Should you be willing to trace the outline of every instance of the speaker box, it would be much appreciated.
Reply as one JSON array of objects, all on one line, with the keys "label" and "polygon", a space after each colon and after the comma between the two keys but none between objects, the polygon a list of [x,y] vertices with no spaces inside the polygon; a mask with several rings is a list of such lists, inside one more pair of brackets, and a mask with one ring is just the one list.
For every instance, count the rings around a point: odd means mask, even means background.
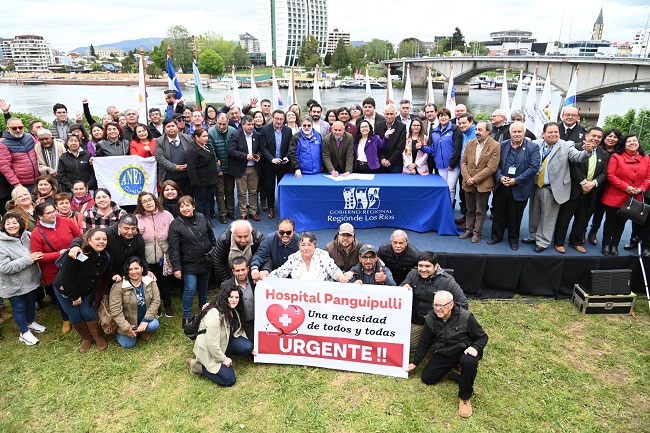
[{"label": "speaker box", "polygon": [[631,269],[615,269],[613,270],[595,270],[585,271],[580,278],[579,284],[585,292],[591,295],[629,295],[631,292],[630,287]]}]

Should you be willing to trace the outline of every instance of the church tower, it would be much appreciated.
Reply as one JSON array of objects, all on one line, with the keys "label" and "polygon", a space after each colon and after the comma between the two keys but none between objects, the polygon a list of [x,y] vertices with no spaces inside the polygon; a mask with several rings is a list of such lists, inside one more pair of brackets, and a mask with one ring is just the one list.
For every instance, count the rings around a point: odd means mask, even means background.
[{"label": "church tower", "polygon": [[593,28],[592,40],[602,40],[603,26],[603,11],[601,6],[601,9]]}]

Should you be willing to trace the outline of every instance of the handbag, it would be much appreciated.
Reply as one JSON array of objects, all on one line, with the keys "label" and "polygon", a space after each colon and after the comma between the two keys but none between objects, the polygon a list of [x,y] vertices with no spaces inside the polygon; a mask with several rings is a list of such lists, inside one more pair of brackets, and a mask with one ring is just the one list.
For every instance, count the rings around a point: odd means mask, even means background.
[{"label": "handbag", "polygon": [[117,328],[117,324],[110,313],[109,308],[109,295],[104,294],[101,302],[97,311],[98,320],[105,334],[112,334],[116,332]]},{"label": "handbag", "polygon": [[[212,246],[209,252],[204,254],[205,262],[206,260],[205,266],[208,268],[215,267],[215,263],[218,263],[216,252],[216,247]],[[201,243],[196,236],[192,230],[191,226],[183,221],[183,224],[185,224],[190,232],[193,236],[199,245],[201,245]],[[210,229],[209,224],[207,229]]]},{"label": "handbag", "polygon": [[649,211],[650,213],[650,206],[642,201],[638,200],[633,197],[630,197],[630,200],[625,204],[617,211],[617,215],[633,221],[638,224],[643,225],[645,222]]},{"label": "handbag", "polygon": [[[65,259],[65,257],[67,254],[69,250],[69,248],[64,250],[64,251],[54,262],[57,267],[57,268],[61,268]],[[37,227],[41,234],[44,240],[53,252],[59,252],[52,245],[47,238],[44,231],[43,232],[42,228],[37,226]]]},{"label": "handbag", "polygon": [[146,218],[145,219],[151,228],[153,232],[155,240],[159,247],[163,255],[159,264],[162,268],[162,276],[169,276],[173,274],[173,268],[169,256],[168,252],[165,252],[161,243],[156,233],[152,223]]},{"label": "handbag", "polygon": [[184,332],[187,337],[192,340],[196,340],[198,335],[206,333],[206,329],[199,329],[202,318],[201,315],[202,311],[194,315],[189,321],[184,328]]}]

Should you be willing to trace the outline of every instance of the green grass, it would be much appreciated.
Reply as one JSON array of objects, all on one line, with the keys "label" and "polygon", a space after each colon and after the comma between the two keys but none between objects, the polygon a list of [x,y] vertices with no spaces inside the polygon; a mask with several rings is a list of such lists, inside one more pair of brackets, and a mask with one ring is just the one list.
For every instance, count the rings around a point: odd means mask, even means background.
[{"label": "green grass", "polygon": [[650,318],[646,299],[637,299],[635,316],[581,316],[568,301],[517,302],[473,301],[470,307],[490,337],[475,385],[474,413],[468,421],[458,416],[457,384],[446,379],[434,386],[426,386],[418,379],[424,362],[408,380],[300,366],[254,364],[250,359],[236,359],[237,385],[224,389],[206,379],[189,377],[184,360],[192,355],[193,343],[185,337],[180,328],[180,301],[176,297],[174,306],[177,313],[173,319],[161,318],[161,326],[149,342],[139,342],[133,350],[123,350],[111,336],[107,352],[99,353],[94,345],[88,354],[78,354],[79,338],[75,332],[62,336],[57,310],[49,306],[37,313],[37,320],[49,328],[37,346],[27,347],[17,340],[18,331],[12,320],[0,327],[6,339],[0,343],[0,432],[233,432],[436,432],[440,431],[487,432],[647,432],[650,425]]}]

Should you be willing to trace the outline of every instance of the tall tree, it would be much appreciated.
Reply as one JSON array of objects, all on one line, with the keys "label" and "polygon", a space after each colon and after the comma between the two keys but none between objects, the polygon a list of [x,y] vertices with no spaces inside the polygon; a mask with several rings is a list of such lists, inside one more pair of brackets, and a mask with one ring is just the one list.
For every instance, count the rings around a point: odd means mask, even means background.
[{"label": "tall tree", "polygon": [[461,31],[457,26],[452,36],[452,45],[454,50],[458,50],[462,52],[464,51],[465,47],[465,38]]},{"label": "tall tree", "polygon": [[94,57],[96,57],[96,54],[95,49],[92,43],[90,46],[90,55]]},{"label": "tall tree", "polygon": [[212,49],[206,49],[202,50],[198,57],[198,66],[201,73],[205,73],[210,75],[210,76],[223,74],[225,69],[224,61],[222,57]]},{"label": "tall tree", "polygon": [[182,69],[183,72],[187,73],[192,70],[192,61],[193,57],[192,48],[192,38],[188,30],[184,26],[177,25],[167,29],[165,41],[170,44],[172,52],[172,59],[174,67]]},{"label": "tall tree", "polygon": [[339,39],[336,47],[334,52],[332,56],[332,60],[331,64],[333,68],[341,69],[347,67],[350,62],[350,57],[349,48],[343,39]]},{"label": "tall tree", "polygon": [[324,58],[323,62],[325,66],[330,67],[332,63],[332,54],[329,52],[327,52]]},{"label": "tall tree", "polygon": [[246,67],[251,65],[250,59],[248,55],[244,49],[238,44],[236,44],[233,50],[234,65],[240,67],[238,66]]},{"label": "tall tree", "polygon": [[411,37],[402,40],[399,45],[399,55],[402,57],[415,57],[425,51],[424,43],[418,39]]},{"label": "tall tree", "polygon": [[206,32],[198,37],[198,45],[199,51],[206,49],[211,49],[221,56],[225,65],[236,65],[234,53],[235,48],[238,44],[232,41],[225,40],[223,36],[214,32]]},{"label": "tall tree", "polygon": [[394,54],[393,49],[394,49],[393,44],[386,40],[376,39],[378,38],[374,38],[367,44],[365,44],[367,57],[369,61],[375,63],[392,58],[393,54]]},{"label": "tall tree", "polygon": [[129,73],[133,72],[134,66],[134,61],[132,61],[128,56],[124,57],[121,61],[122,71],[124,73]]},{"label": "tall tree", "polygon": [[317,39],[313,35],[309,35],[307,38],[303,39],[299,59],[299,63],[307,68],[313,68],[317,65],[320,65],[322,62],[319,52],[318,48],[319,48]]},{"label": "tall tree", "polygon": [[153,62],[162,70],[166,70],[166,57],[167,53],[166,48],[166,43],[163,39],[160,44],[160,46],[154,46],[152,50],[149,54]]},{"label": "tall tree", "polygon": [[366,55],[366,45],[362,45],[355,47],[349,47],[349,62],[352,69],[357,69],[364,70],[365,66],[367,62]]}]

